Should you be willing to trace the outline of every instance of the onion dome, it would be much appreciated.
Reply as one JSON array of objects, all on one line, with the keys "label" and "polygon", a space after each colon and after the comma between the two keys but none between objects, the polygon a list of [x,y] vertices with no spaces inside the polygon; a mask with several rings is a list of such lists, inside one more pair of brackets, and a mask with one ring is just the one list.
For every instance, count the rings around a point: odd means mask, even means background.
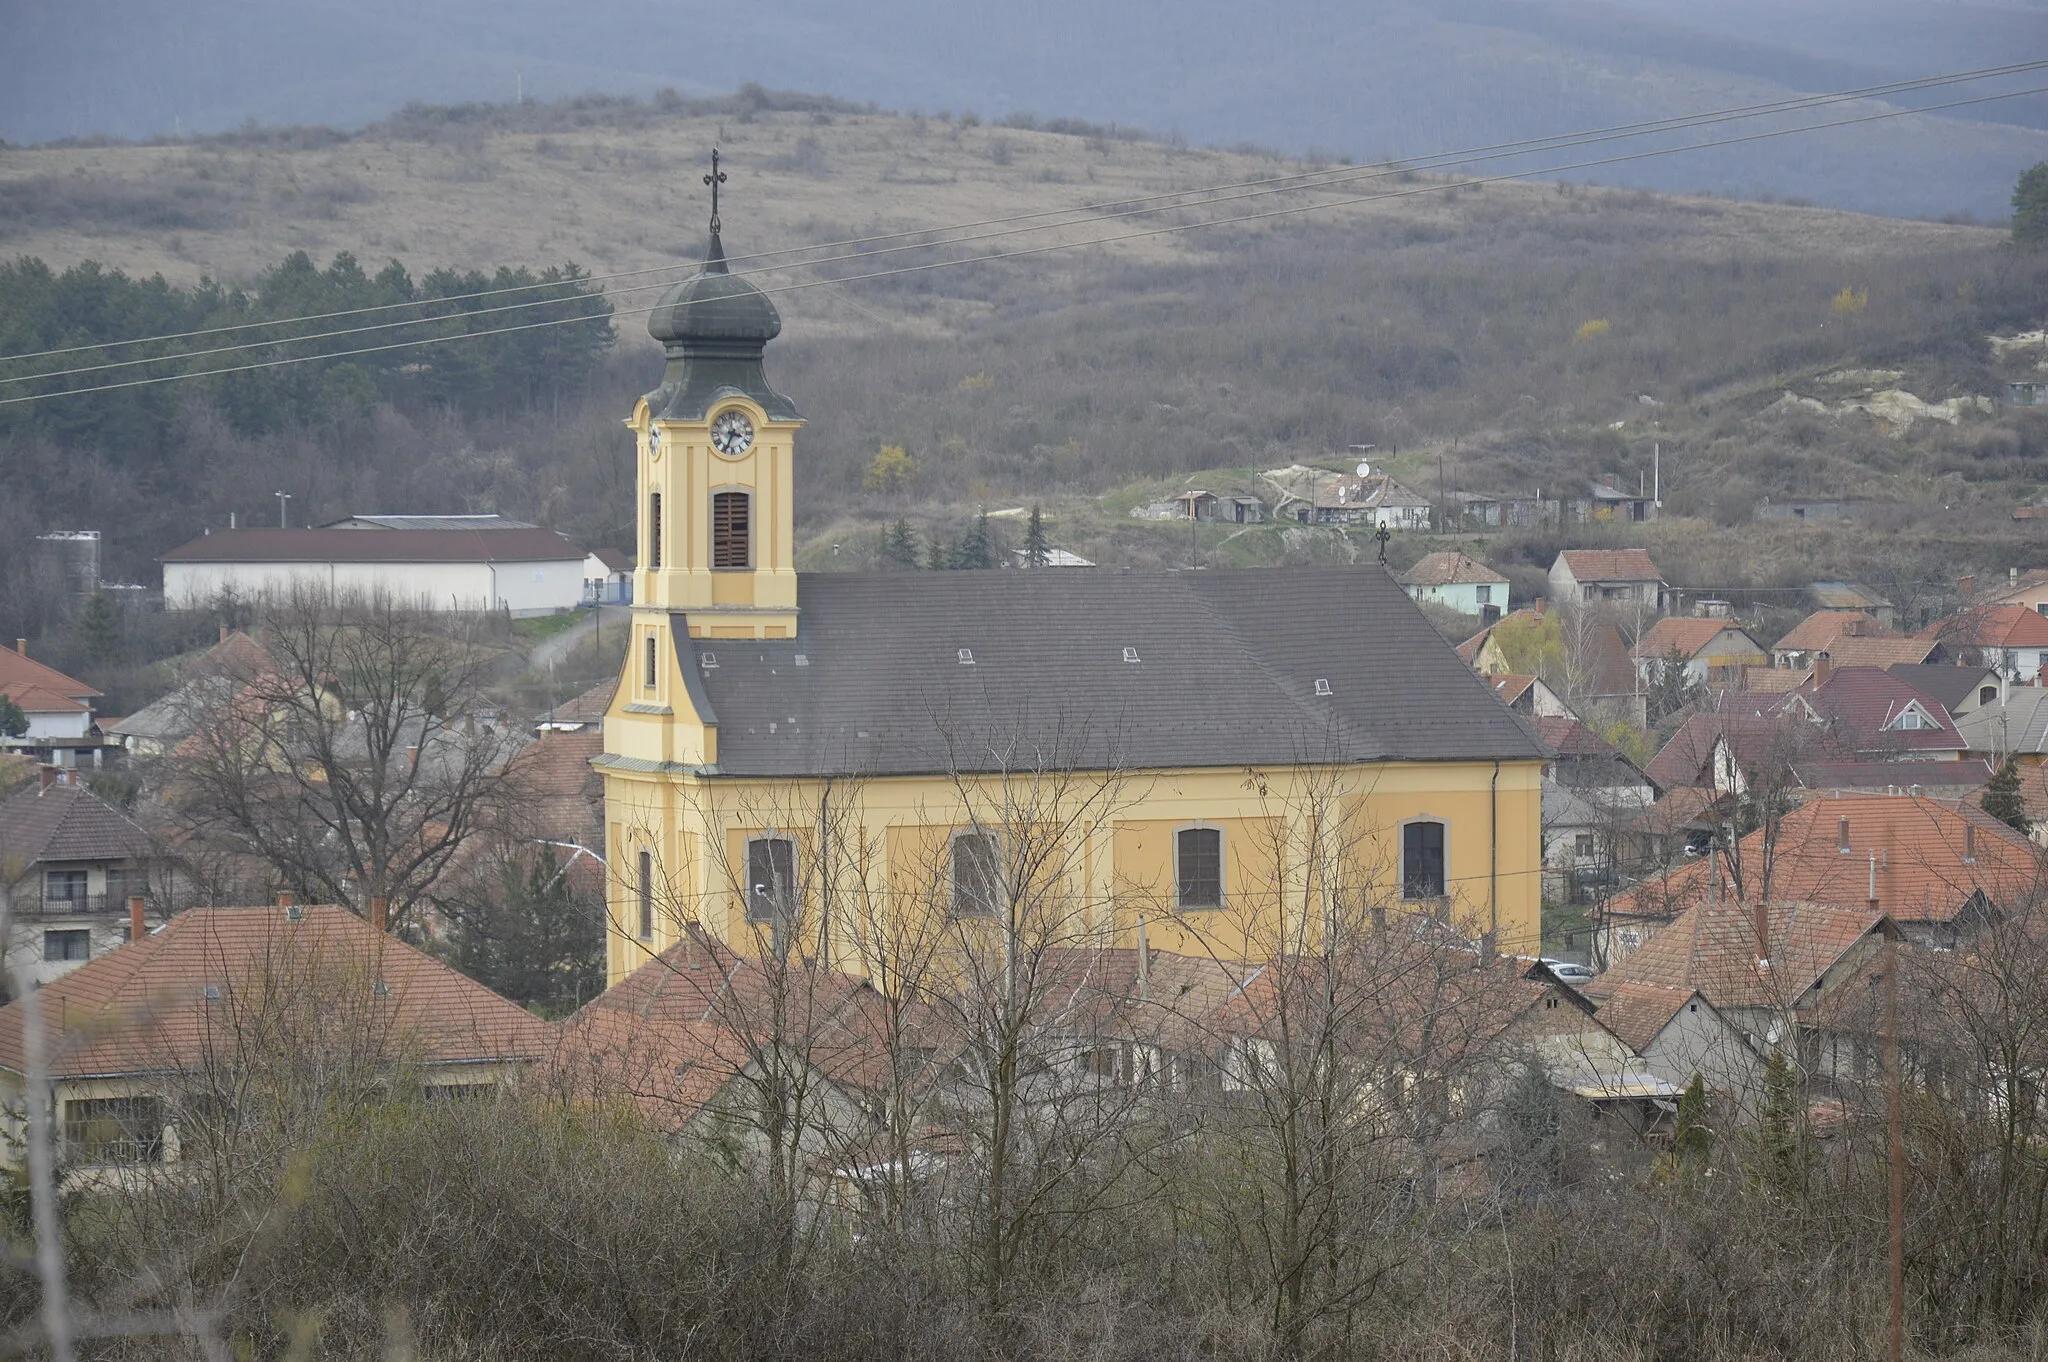
[{"label": "onion dome", "polygon": [[696,274],[668,289],[648,319],[648,332],[674,354],[679,347],[686,351],[704,347],[747,347],[757,351],[780,333],[781,319],[775,306],[755,284],[730,273],[717,229],[713,229],[704,263]]}]

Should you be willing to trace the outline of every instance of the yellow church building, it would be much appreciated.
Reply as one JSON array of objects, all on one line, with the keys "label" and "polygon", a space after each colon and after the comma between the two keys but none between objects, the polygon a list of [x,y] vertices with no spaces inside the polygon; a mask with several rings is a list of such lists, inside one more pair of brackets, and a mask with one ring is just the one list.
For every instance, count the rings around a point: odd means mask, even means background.
[{"label": "yellow church building", "polygon": [[1383,925],[1391,914],[1430,913],[1507,951],[1534,953],[1539,941],[1541,744],[1445,644],[1381,565],[1214,571],[1083,569],[800,574],[795,570],[794,499],[800,412],[767,382],[763,353],[782,325],[773,303],[726,265],[716,216],[702,269],[669,291],[648,324],[668,354],[662,384],[635,405],[639,540],[629,657],[605,723],[609,979],[615,982],[697,930],[747,953],[795,953],[890,985],[966,941],[1133,946],[1250,961],[1313,945],[1346,924]]}]

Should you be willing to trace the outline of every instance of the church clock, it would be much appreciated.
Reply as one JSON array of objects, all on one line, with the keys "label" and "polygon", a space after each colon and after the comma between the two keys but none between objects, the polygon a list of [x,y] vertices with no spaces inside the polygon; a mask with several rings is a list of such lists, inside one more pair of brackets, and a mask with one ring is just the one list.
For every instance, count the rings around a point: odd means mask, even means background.
[{"label": "church clock", "polygon": [[713,447],[727,457],[736,457],[746,452],[752,445],[755,433],[751,422],[743,412],[732,410],[719,415],[711,426],[710,437]]}]

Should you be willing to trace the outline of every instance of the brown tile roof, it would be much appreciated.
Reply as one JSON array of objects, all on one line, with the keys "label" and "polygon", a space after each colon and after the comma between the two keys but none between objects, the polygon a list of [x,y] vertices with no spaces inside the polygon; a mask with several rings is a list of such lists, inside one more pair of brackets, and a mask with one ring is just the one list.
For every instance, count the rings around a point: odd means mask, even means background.
[{"label": "brown tile roof", "polygon": [[1760,948],[1756,912],[1751,906],[1726,902],[1696,904],[1631,954],[1614,971],[1622,983],[1645,984],[1668,990],[1696,990],[1718,1008],[1800,1006],[1809,1002],[1814,984],[1860,941],[1887,923],[1883,913],[1778,899],[1765,912],[1767,939]]},{"label": "brown tile roof", "polygon": [[1714,790],[1700,786],[1681,786],[1671,790],[1633,819],[1633,826],[1650,833],[1671,834],[1702,821],[1718,801]]},{"label": "brown tile roof", "polygon": [[1852,626],[1864,630],[1863,637],[1883,637],[1892,636],[1874,617],[1861,610],[1822,609],[1810,614],[1779,639],[1773,649],[1794,652],[1809,652],[1828,649]]},{"label": "brown tile roof", "polygon": [[604,783],[589,762],[603,751],[603,733],[595,728],[573,732],[546,731],[524,747],[505,764],[504,773],[522,828],[571,840],[602,832]]},{"label": "brown tile roof", "polygon": [[1855,636],[1845,634],[1837,638],[1825,651],[1836,668],[1855,666],[1885,668],[1902,663],[1924,663],[1942,646],[1940,640],[1897,636]]},{"label": "brown tile roof", "polygon": [[1757,694],[1779,694],[1799,689],[1809,681],[1813,674],[1812,669],[1796,669],[1752,666],[1744,670],[1741,690]]},{"label": "brown tile roof", "polygon": [[563,723],[596,723],[602,720],[609,708],[616,693],[619,678],[613,677],[595,684],[584,692],[556,707],[549,716],[553,721]]},{"label": "brown tile roof", "polygon": [[632,560],[624,551],[611,546],[602,546],[590,551],[611,573],[627,573],[632,571]]},{"label": "brown tile roof", "polygon": [[390,530],[368,533],[356,529],[234,529],[201,536],[162,555],[160,561],[209,563],[318,562],[373,562],[378,563],[583,561],[585,552],[556,531],[535,528],[480,530],[426,529]]},{"label": "brown tile roof", "polygon": [[[1901,922],[1953,920],[1980,890],[1996,902],[2013,902],[2031,893],[2041,876],[2040,852],[2033,844],[1970,801],[1901,794],[1840,795],[1811,799],[1781,819],[1775,853],[1770,858],[1770,892],[1774,898],[1867,909],[1874,877],[1878,910]],[[1609,915],[1663,917],[1706,898],[1707,862],[1699,861],[1644,884],[1602,906]],[[1765,858],[1762,829],[1741,839],[1747,893],[1757,893]],[[1733,878],[1724,861],[1717,858],[1725,898],[1735,897]],[[1848,820],[1848,854],[1839,846],[1842,820]]]},{"label": "brown tile roof", "polygon": [[1696,618],[1667,617],[1658,620],[1639,640],[1633,655],[1638,659],[1663,659],[1675,651],[1684,659],[1691,660],[1724,632],[1742,633],[1739,628],[1725,620]]},{"label": "brown tile roof", "polygon": [[1505,583],[1505,576],[1483,563],[1455,549],[1428,553],[1398,579],[1405,586],[1434,586],[1477,583]]},{"label": "brown tile roof", "polygon": [[[363,1029],[342,1039],[356,1047],[370,1043],[384,1060],[409,1055],[431,1064],[539,1059],[550,1049],[550,1028],[514,1004],[339,906],[302,908],[296,921],[278,907],[199,908],[177,915],[151,935],[101,956],[41,988],[38,995],[53,1075],[63,1078],[192,1069],[217,1056],[260,1017],[271,1019],[300,1007],[314,1009],[307,1024],[331,1032],[346,1019]],[[21,1003],[0,1007],[0,1067],[23,1072]]]},{"label": "brown tile roof", "polygon": [[1636,548],[1613,550],[1563,550],[1561,555],[1573,578],[1581,584],[1606,581],[1633,582],[1661,580],[1661,574],[1645,549]]},{"label": "brown tile roof", "polygon": [[1903,791],[1914,787],[1940,792],[1968,792],[1985,785],[1991,770],[1982,759],[1939,761],[1914,760],[1906,761],[1830,762],[1802,763],[1793,769],[1800,784],[1809,790],[1896,788]]},{"label": "brown tile roof", "polygon": [[15,649],[0,648],[0,692],[18,696],[31,688],[46,690],[60,696],[80,701],[99,697],[103,693],[38,661]]},{"label": "brown tile roof", "polygon": [[1539,716],[1532,721],[1543,741],[1562,758],[1605,758],[1619,755],[1611,745],[1578,720],[1570,717],[1547,717]]},{"label": "brown tile roof", "polygon": [[0,694],[6,694],[26,714],[41,714],[89,712],[90,706],[87,702],[76,699],[45,686],[29,683],[0,681]]},{"label": "brown tile roof", "polygon": [[1697,989],[1632,982],[1608,973],[1580,986],[1579,991],[1597,1006],[1597,1018],[1638,1054],[1643,1054],[1656,1038],[1687,1003],[1699,995]]},{"label": "brown tile roof", "polygon": [[[1836,666],[1824,681],[1785,704],[1796,706],[1803,701],[1826,722],[1834,734],[1858,753],[1896,755],[1919,751],[1956,751],[1967,747],[1945,705],[1885,669],[1866,666]],[[1916,706],[1934,726],[1916,729],[1888,728]]]},{"label": "brown tile roof", "polygon": [[667,1018],[646,1021],[623,1009],[586,1006],[562,1024],[557,1043],[548,1060],[546,1078],[556,1090],[585,1101],[626,1103],[657,1129],[678,1130],[747,1068],[745,1048],[722,1022]]},{"label": "brown tile roof", "polygon": [[[1767,701],[1754,701],[1751,708],[1735,708],[1691,714],[1653,758],[1645,771],[1661,789],[1711,784],[1710,766],[1716,741],[1726,739],[1734,749],[1737,760],[1745,766],[1793,763],[1797,760],[1848,759],[1852,755],[1825,730],[1805,719],[1755,712],[1755,703],[1779,704],[1775,697]],[[1744,693],[1729,694],[1729,700],[1741,699]]]},{"label": "brown tile roof", "polygon": [[45,789],[27,788],[0,802],[0,861],[18,858],[24,867],[42,862],[77,860],[122,860],[146,858],[151,852],[150,839],[142,828],[80,785],[55,784]]}]

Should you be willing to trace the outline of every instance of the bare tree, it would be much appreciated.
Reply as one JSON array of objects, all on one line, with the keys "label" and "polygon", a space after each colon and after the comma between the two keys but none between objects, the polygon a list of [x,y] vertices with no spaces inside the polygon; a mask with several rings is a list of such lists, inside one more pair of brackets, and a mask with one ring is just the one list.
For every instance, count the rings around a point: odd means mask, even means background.
[{"label": "bare tree", "polygon": [[266,605],[268,663],[254,669],[174,753],[166,803],[180,840],[193,844],[195,854],[237,853],[259,859],[287,886],[307,899],[359,906],[381,897],[399,926],[504,794],[503,768],[524,737],[498,717],[483,694],[494,658],[476,616],[423,613],[382,594],[346,598],[300,587]]}]

